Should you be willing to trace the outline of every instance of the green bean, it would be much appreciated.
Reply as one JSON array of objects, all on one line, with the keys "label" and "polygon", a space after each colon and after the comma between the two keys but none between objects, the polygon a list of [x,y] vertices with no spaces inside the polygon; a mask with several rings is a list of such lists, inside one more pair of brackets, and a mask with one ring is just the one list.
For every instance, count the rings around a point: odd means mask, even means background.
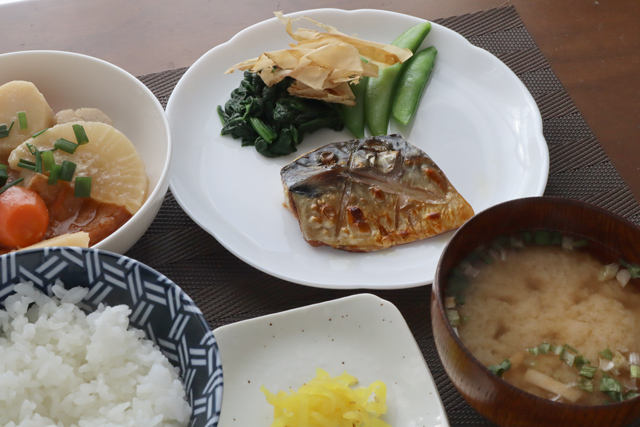
[{"label": "green bean", "polygon": [[[366,124],[370,131],[374,135],[386,135],[391,112],[391,106],[399,75],[405,63],[397,63],[380,71],[378,78],[369,78],[366,89],[364,99],[365,118]],[[415,52],[429,32],[432,25],[428,22],[423,22],[407,30],[398,37],[392,44],[399,47],[409,49],[413,52]]]},{"label": "green bean", "polygon": [[344,124],[351,133],[357,138],[364,138],[365,130],[364,107],[364,94],[366,89],[368,77],[364,77],[356,84],[349,85],[351,88],[355,96],[355,100],[356,104],[353,106],[342,105],[342,112]]},{"label": "green bean", "polygon": [[418,52],[408,60],[406,66],[399,78],[398,84],[392,107],[392,114],[395,119],[403,125],[407,125],[411,120],[415,114],[421,97],[433,69],[437,53],[436,48],[432,46]]}]

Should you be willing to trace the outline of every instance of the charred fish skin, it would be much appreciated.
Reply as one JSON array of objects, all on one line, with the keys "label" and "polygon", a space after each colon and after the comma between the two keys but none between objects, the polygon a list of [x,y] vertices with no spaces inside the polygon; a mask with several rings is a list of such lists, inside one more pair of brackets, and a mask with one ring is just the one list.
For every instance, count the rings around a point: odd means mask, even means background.
[{"label": "charred fish skin", "polygon": [[442,171],[425,152],[410,144],[398,134],[332,143],[302,155],[280,170],[285,196],[285,205],[297,219],[304,239],[313,246],[327,245],[338,249],[355,252],[365,252],[382,249],[426,238],[457,228],[474,214],[472,207],[457,191]]}]

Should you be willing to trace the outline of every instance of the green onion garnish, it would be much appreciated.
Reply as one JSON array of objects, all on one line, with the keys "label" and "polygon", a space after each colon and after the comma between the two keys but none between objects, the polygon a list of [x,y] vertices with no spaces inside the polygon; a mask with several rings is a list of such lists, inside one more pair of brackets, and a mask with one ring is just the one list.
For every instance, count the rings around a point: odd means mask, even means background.
[{"label": "green onion garnish", "polygon": [[627,400],[632,399],[640,395],[640,393],[632,390],[628,392],[624,395],[624,400]]},{"label": "green onion garnish", "polygon": [[91,191],[91,177],[86,177],[76,177],[75,184],[75,197],[90,197]]},{"label": "green onion garnish", "polygon": [[63,138],[59,138],[54,144],[54,147],[70,154],[73,154],[76,150],[78,148],[78,144],[72,142]]},{"label": "green onion garnish", "polygon": [[539,354],[540,354],[540,352],[539,347],[532,347],[527,349],[530,354],[535,356]]},{"label": "green onion garnish", "polygon": [[25,144],[31,154],[35,156],[35,154],[36,148],[31,144],[27,143]]},{"label": "green onion garnish", "polygon": [[48,180],[48,184],[51,185],[56,185],[60,177],[61,172],[62,170],[62,166],[55,163],[51,165],[49,178]]},{"label": "green onion garnish", "polygon": [[639,278],[640,276],[640,266],[630,263],[623,259],[619,259],[619,263],[627,269],[630,273],[632,278]]},{"label": "green onion garnish", "polygon": [[611,360],[613,359],[613,355],[612,351],[608,348],[605,348],[599,353],[604,359]]},{"label": "green onion garnish", "polygon": [[447,312],[447,317],[452,326],[458,326],[460,323],[460,318],[459,313],[457,310],[453,309],[448,309]]},{"label": "green onion garnish", "polygon": [[8,177],[7,166],[3,164],[0,164],[0,187],[5,185],[8,179]]},{"label": "green onion garnish", "polygon": [[578,380],[578,387],[583,390],[589,392],[593,392],[593,381],[590,379],[582,377],[581,376]]},{"label": "green onion garnish", "polygon": [[32,135],[30,136],[33,138],[34,138],[40,135],[45,132],[48,128],[46,128],[44,129],[39,131]]},{"label": "green onion garnish", "polygon": [[550,244],[560,246],[562,243],[562,234],[558,232],[550,232]]},{"label": "green onion garnish", "polygon": [[7,184],[0,188],[0,194],[4,193],[7,189],[23,181],[23,178],[19,178]]},{"label": "green onion garnish", "polygon": [[19,128],[22,129],[27,129],[28,127],[26,113],[23,111],[17,113],[19,122]]},{"label": "green onion garnish", "polygon": [[584,365],[588,365],[590,362],[584,355],[580,354],[578,354],[575,358],[574,362],[577,367],[580,368]]},{"label": "green onion garnish", "polygon": [[44,172],[48,172],[50,171],[52,166],[55,162],[53,151],[50,150],[41,152],[42,167],[43,171]]},{"label": "green onion garnish", "polygon": [[574,363],[576,356],[577,351],[570,346],[566,344],[563,347],[562,351],[559,356],[562,361],[566,363],[569,367],[572,367]]},{"label": "green onion garnish", "polygon": [[43,169],[41,153],[36,147],[35,152],[35,172],[39,173],[43,173]]},{"label": "green onion garnish", "polygon": [[509,360],[510,359],[505,359],[503,362],[498,365],[492,365],[488,367],[489,370],[500,377],[511,368],[511,364]]},{"label": "green onion garnish", "polygon": [[548,343],[542,342],[538,347],[540,355],[541,354],[548,354],[550,348],[550,344]]},{"label": "green onion garnish", "polygon": [[535,231],[534,240],[535,244],[540,245],[549,245],[550,241],[550,232],[545,230]]},{"label": "green onion garnish", "polygon": [[19,167],[33,171],[37,170],[36,169],[36,163],[20,158],[17,165]]},{"label": "green onion garnish", "polygon": [[84,129],[82,125],[78,124],[74,124],[72,127],[75,135],[77,144],[79,145],[83,145],[89,142],[89,140]]},{"label": "green onion garnish", "polygon": [[65,159],[62,163],[62,168],[60,174],[59,179],[64,181],[71,182],[74,173],[77,165],[73,162],[66,160]]},{"label": "green onion garnish", "polygon": [[603,373],[600,383],[599,390],[605,393],[611,397],[615,401],[622,401],[622,387],[619,381],[616,380]]},{"label": "green onion garnish", "polygon": [[586,378],[593,379],[594,375],[597,370],[597,368],[593,366],[586,364],[584,364],[580,369],[579,375]]},{"label": "green onion garnish", "polygon": [[0,138],[7,137],[9,134],[14,124],[14,122],[13,121],[9,127],[8,128],[6,124],[1,124],[0,127]]},{"label": "green onion garnish", "polygon": [[560,355],[562,353],[563,347],[561,346],[555,345],[551,345],[550,348],[550,352],[556,355]]},{"label": "green onion garnish", "polygon": [[631,378],[640,378],[640,366],[636,365],[630,365],[630,374]]}]

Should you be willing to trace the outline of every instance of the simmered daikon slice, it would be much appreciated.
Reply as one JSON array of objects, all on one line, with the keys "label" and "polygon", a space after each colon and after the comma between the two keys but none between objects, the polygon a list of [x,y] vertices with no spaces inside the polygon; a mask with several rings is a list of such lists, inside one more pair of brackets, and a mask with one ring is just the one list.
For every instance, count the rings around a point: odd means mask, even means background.
[{"label": "simmered daikon slice", "polygon": [[123,206],[132,214],[136,213],[145,201],[148,189],[148,180],[143,162],[132,143],[126,136],[113,127],[101,122],[76,122],[56,125],[43,133],[22,143],[9,156],[9,167],[20,171],[22,177],[28,182],[33,172],[18,166],[20,159],[35,162],[35,157],[30,150],[36,148],[41,151],[51,150],[58,139],[64,139],[73,143],[78,142],[73,128],[74,124],[82,126],[90,142],[79,146],[72,154],[59,149],[53,152],[55,164],[60,165],[66,160],[76,164],[75,173],[70,185],[75,185],[75,177],[92,177],[91,197],[97,201]]}]

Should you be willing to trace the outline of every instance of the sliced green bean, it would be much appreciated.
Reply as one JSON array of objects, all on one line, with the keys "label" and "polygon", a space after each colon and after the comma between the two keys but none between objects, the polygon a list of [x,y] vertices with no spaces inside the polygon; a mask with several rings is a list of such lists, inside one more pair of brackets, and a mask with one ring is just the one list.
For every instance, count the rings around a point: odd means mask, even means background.
[{"label": "sliced green bean", "polygon": [[[364,106],[365,110],[365,118],[366,124],[372,135],[386,135],[391,112],[392,102],[400,73],[406,62],[404,63],[397,63],[380,71],[378,78],[369,78],[366,89]],[[407,30],[392,42],[393,45],[403,48],[409,49],[415,53],[431,29],[431,24],[428,22],[423,22]]]},{"label": "sliced green bean", "polygon": [[353,106],[342,105],[342,112],[344,124],[351,133],[351,134],[357,138],[364,138],[365,134],[364,99],[368,77],[364,77],[356,84],[349,85],[351,88],[355,96],[355,100],[356,104]]},{"label": "sliced green bean", "polygon": [[420,100],[429,78],[432,72],[437,54],[436,48],[432,46],[418,52],[411,58],[407,62],[406,66],[399,78],[398,85],[392,107],[392,115],[401,124],[406,125],[411,121],[415,114]]}]

